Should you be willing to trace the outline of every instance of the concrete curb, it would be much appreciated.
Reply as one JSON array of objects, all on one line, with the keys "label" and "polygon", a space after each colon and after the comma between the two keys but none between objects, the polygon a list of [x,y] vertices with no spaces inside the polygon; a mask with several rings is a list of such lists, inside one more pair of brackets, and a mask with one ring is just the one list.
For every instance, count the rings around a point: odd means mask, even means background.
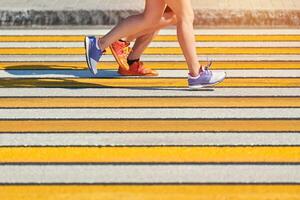
[{"label": "concrete curb", "polygon": [[[138,13],[138,11],[134,10],[80,10],[44,11],[35,10],[19,11],[10,11],[0,10],[0,26],[46,26],[69,25],[113,25],[130,15]],[[206,10],[195,10],[195,25],[207,27],[287,27],[300,28],[300,10]]]}]

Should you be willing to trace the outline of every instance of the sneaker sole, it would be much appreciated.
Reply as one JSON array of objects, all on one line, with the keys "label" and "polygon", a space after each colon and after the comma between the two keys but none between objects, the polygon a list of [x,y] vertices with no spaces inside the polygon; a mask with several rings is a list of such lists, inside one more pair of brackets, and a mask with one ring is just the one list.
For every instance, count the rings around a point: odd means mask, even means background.
[{"label": "sneaker sole", "polygon": [[85,52],[86,60],[88,67],[88,68],[91,72],[91,73],[95,75],[98,73],[94,73],[94,69],[93,69],[91,64],[90,61],[88,54],[89,56],[89,47],[90,49],[89,42],[89,38],[87,37],[85,37],[84,46],[85,44]]}]

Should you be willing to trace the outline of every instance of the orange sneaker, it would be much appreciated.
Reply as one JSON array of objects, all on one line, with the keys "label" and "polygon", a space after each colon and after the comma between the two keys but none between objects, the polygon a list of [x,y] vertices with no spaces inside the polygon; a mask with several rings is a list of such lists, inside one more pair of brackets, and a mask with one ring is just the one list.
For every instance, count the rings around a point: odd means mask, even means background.
[{"label": "orange sneaker", "polygon": [[114,57],[119,65],[119,68],[122,68],[122,70],[128,70],[129,68],[128,64],[127,63],[127,58],[131,50],[130,46],[129,48],[130,43],[129,42],[121,41],[117,41],[115,42],[109,46],[110,49]]},{"label": "orange sneaker", "polygon": [[159,74],[154,70],[152,70],[144,67],[142,62],[136,62],[134,63],[130,66],[128,65],[127,60],[129,54],[131,50],[129,42],[122,41],[118,41],[116,42],[115,42],[111,45],[109,47],[119,66],[118,72],[120,75],[127,76],[156,76]]},{"label": "orange sneaker", "polygon": [[123,68],[119,68],[118,73],[125,76],[158,76],[158,75],[157,71],[147,68],[144,67],[143,62],[137,61],[135,62],[129,66],[129,70],[123,70]]}]

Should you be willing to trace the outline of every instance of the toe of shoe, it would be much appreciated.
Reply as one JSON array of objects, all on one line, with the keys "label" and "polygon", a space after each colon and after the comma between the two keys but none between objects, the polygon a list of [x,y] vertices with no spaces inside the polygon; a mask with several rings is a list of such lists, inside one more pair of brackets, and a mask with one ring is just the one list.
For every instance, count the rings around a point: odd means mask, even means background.
[{"label": "toe of shoe", "polygon": [[224,72],[217,72],[219,73],[215,73],[212,79],[212,82],[216,83],[221,82],[226,78],[226,73]]}]

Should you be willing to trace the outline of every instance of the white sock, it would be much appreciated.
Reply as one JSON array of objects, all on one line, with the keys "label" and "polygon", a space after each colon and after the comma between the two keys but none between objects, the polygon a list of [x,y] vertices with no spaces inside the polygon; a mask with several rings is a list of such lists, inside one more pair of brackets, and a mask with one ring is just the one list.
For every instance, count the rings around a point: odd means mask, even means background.
[{"label": "white sock", "polygon": [[188,78],[189,76],[189,79],[198,79],[200,77],[200,73],[198,76],[194,77],[189,74]]}]

